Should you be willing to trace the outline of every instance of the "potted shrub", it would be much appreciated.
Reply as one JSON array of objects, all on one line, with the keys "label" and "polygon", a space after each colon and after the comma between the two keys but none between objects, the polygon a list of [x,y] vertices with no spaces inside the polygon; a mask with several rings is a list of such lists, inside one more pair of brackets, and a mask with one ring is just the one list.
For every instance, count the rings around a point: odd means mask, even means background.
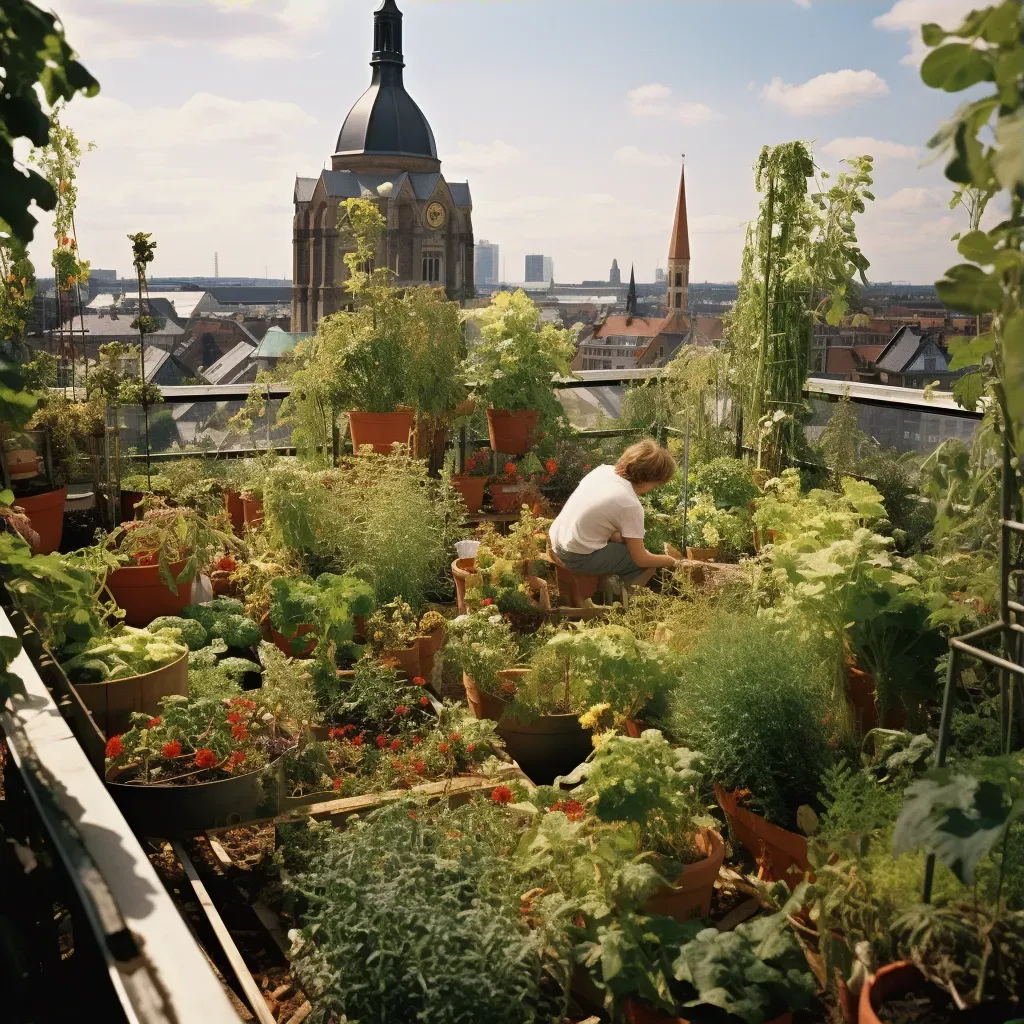
[{"label": "potted shrub", "polygon": [[639,738],[616,735],[606,738],[582,766],[561,781],[562,786],[580,783],[571,794],[603,823],[626,823],[637,829],[639,846],[662,877],[668,880],[644,906],[644,912],[672,917],[679,921],[709,917],[714,886],[724,860],[725,846],[701,799],[702,777],[699,767],[699,756],[684,748],[673,748],[657,730],[645,730]]},{"label": "potted shrub", "polygon": [[295,742],[281,731],[274,710],[244,696],[227,699],[172,697],[164,699],[159,716],[134,715],[132,729],[107,741],[106,780],[116,803],[134,829],[142,835],[180,836],[219,826],[241,823],[276,809],[278,789],[274,774],[281,756]]},{"label": "potted shrub", "polygon": [[527,489],[528,483],[519,475],[519,468],[515,462],[510,460],[504,463],[503,471],[492,478],[490,484],[491,504],[497,513],[507,513],[518,509],[523,503],[523,496]]},{"label": "potted shrub", "polygon": [[479,513],[490,474],[491,457],[487,450],[481,449],[465,459],[462,472],[453,474],[451,478],[452,485],[462,497],[469,515]]},{"label": "potted shrub", "polygon": [[83,651],[65,662],[62,667],[90,712],[98,728],[108,737],[128,728],[134,713],[151,717],[159,713],[160,702],[167,696],[188,694],[188,647],[177,630],[168,628],[151,631],[124,626],[94,637],[87,642]]},{"label": "potted shrub", "polygon": [[269,614],[274,642],[283,653],[300,658],[310,657],[322,641],[334,650],[335,657],[352,657],[358,652],[355,644],[357,621],[371,612],[374,604],[373,588],[363,580],[351,574],[322,573],[314,580],[304,576],[282,576],[270,580],[271,596]]},{"label": "potted shrub", "polygon": [[815,807],[823,776],[838,755],[837,731],[843,716],[832,695],[832,680],[811,640],[764,618],[724,613],[713,618],[709,627],[677,661],[678,683],[669,695],[665,726],[672,738],[702,752],[705,767],[734,835],[748,848],[770,879],[785,879],[792,869],[801,874],[807,869],[807,838],[796,831],[801,807]]},{"label": "potted shrub", "polygon": [[238,542],[191,508],[168,507],[164,499],[149,497],[142,502],[143,518],[123,523],[108,535],[103,547],[117,555],[120,565],[106,578],[106,585],[117,604],[125,611],[125,620],[129,625],[144,626],[160,615],[176,615],[191,602],[192,584],[200,566],[207,563],[215,552],[234,547]]},{"label": "potted shrub", "polygon": [[543,323],[539,309],[524,292],[497,292],[487,308],[470,314],[480,326],[481,338],[471,345],[465,372],[466,381],[486,408],[491,447],[495,451],[516,455],[524,454],[534,443],[539,422],[561,419],[565,413],[552,391],[552,383],[557,377],[570,375],[569,363],[575,354],[574,332]]},{"label": "potted shrub", "polygon": [[417,640],[419,621],[409,604],[399,597],[372,613],[367,620],[366,637],[369,650],[382,661],[393,663],[411,679],[423,676],[420,660],[420,646]]}]

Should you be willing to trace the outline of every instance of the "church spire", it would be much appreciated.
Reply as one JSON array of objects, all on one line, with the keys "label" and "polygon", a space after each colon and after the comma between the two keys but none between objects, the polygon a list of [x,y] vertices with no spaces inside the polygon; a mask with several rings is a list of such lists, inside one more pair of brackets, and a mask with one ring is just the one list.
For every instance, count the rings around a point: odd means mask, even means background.
[{"label": "church spire", "polygon": [[667,305],[669,314],[685,313],[688,305],[688,287],[690,260],[690,253],[684,167],[681,172],[679,191],[668,256],[667,279]]},{"label": "church spire", "polygon": [[402,47],[402,13],[394,0],[384,0],[381,7],[374,12],[374,46],[371,63],[376,70],[383,65],[397,66],[395,70],[400,79],[404,62]]},{"label": "church spire", "polygon": [[626,310],[628,319],[636,316],[637,298],[634,267],[631,266],[630,282],[626,300]]}]

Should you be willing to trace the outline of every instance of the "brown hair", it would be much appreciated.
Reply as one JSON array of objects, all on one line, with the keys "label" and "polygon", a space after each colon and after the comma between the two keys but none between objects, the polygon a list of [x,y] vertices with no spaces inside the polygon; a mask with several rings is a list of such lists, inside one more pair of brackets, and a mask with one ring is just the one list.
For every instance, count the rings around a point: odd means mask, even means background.
[{"label": "brown hair", "polygon": [[626,449],[615,465],[616,473],[632,484],[654,483],[660,486],[668,482],[673,476],[676,470],[676,463],[668,451],[660,446],[651,438],[646,438]]}]

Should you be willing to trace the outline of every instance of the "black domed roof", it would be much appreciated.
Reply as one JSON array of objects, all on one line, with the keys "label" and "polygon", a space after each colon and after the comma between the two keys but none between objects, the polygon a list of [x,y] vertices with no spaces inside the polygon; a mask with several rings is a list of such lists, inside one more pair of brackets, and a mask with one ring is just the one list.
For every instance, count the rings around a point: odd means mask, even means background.
[{"label": "black domed roof", "polygon": [[402,15],[394,0],[385,0],[374,19],[374,49],[371,62],[373,77],[369,87],[354,105],[345,120],[337,141],[336,154],[372,154],[414,156],[437,159],[434,137],[426,118],[406,90],[403,82]]}]

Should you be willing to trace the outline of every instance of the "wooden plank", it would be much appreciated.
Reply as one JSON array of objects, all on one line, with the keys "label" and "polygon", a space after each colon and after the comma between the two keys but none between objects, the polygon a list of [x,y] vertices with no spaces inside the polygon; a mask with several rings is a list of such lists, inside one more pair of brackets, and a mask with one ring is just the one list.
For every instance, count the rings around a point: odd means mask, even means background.
[{"label": "wooden plank", "polygon": [[244,992],[252,1010],[261,1024],[277,1024],[267,1005],[262,993],[240,954],[227,928],[212,901],[193,864],[179,841],[171,840],[171,847],[189,879],[196,897],[202,908]]}]

